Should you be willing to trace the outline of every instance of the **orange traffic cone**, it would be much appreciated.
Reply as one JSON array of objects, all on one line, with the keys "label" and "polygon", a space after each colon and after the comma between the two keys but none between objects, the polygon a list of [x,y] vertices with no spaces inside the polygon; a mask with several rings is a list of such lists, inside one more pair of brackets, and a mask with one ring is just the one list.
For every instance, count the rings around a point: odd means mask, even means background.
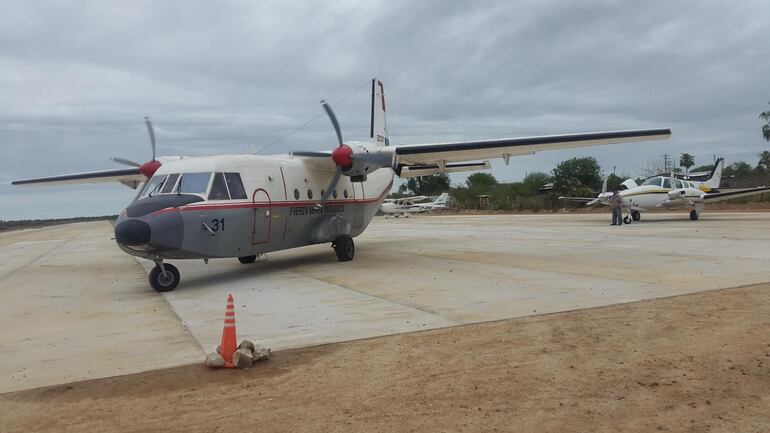
[{"label": "orange traffic cone", "polygon": [[228,294],[227,305],[225,315],[223,332],[220,347],[220,355],[225,359],[225,367],[230,368],[234,368],[232,361],[233,354],[237,349],[236,337],[235,316],[233,301],[233,296]]}]

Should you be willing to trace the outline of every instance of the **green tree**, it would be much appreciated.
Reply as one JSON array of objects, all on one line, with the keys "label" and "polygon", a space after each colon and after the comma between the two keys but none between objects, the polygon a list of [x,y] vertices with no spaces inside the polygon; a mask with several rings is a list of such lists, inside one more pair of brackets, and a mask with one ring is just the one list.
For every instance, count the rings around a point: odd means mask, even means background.
[{"label": "green tree", "polygon": [[680,156],[680,166],[685,168],[686,172],[690,170],[688,169],[694,165],[694,156],[688,153],[682,153]]},{"label": "green tree", "polygon": [[527,174],[526,174],[522,182],[516,184],[520,185],[517,189],[518,195],[531,196],[537,195],[539,189],[552,180],[549,174],[542,172],[532,172]]},{"label": "green tree", "polygon": [[556,192],[563,195],[578,195],[589,194],[594,191],[599,190],[602,183],[602,178],[600,174],[600,166],[594,157],[585,157],[583,158],[574,158],[560,162],[553,171],[553,180]]},{"label": "green tree", "polygon": [[472,174],[467,178],[466,183],[468,189],[476,191],[483,191],[488,193],[492,186],[499,184],[492,174],[484,173],[480,172]]},{"label": "green tree", "polygon": [[732,164],[724,169],[723,175],[726,177],[744,178],[752,176],[752,167],[749,163],[742,161],[732,163]]},{"label": "green tree", "polygon": [[758,167],[762,167],[767,170],[768,169],[770,169],[770,151],[765,150],[757,155],[759,159],[759,161],[757,165]]},{"label": "green tree", "polygon": [[403,193],[407,193],[415,195],[438,195],[449,190],[450,186],[450,180],[448,174],[436,174],[438,175],[411,177],[408,179],[406,184],[402,184],[399,188],[399,192]]},{"label": "green tree", "polygon": [[607,176],[607,191],[620,190],[622,186],[622,182],[629,178],[627,177],[625,178],[612,173]]},{"label": "green tree", "polygon": [[[769,110],[761,113],[760,112],[759,118],[764,121],[766,122],[762,127],[762,131],[763,137],[766,141],[770,141],[770,110]],[[770,101],[767,103],[770,104]]]}]

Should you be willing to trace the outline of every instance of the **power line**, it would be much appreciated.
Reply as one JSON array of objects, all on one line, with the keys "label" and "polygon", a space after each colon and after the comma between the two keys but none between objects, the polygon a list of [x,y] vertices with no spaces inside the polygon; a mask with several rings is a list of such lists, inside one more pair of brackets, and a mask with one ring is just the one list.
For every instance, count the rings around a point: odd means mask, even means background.
[{"label": "power line", "polygon": [[[262,152],[273,145],[285,139],[295,133],[301,130],[311,123],[324,115],[323,111],[318,114],[291,131],[253,153],[254,155],[258,154]],[[365,83],[358,87],[348,95],[337,102],[331,105],[333,108],[339,106],[363,88],[372,82],[368,79]]]}]

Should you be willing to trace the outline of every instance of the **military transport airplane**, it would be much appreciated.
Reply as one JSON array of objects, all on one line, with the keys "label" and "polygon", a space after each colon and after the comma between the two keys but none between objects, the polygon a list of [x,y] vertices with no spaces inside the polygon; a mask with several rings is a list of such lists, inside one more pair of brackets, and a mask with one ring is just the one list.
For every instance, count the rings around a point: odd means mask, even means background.
[{"label": "military transport airplane", "polygon": [[[622,185],[628,188],[619,192],[623,200],[624,209],[629,213],[622,220],[627,224],[641,219],[641,211],[659,208],[675,209],[680,208],[690,209],[690,219],[694,221],[698,219],[706,204],[742,197],[769,192],[770,187],[762,187],[734,189],[720,193],[719,189],[724,162],[723,158],[719,158],[712,169],[707,175],[699,176],[700,181],[691,180],[696,177],[673,173],[669,176],[660,175],[647,178],[639,185],[632,179],[625,180]],[[602,188],[602,192],[595,198],[585,197],[559,197],[566,200],[584,202],[589,206],[596,204],[609,205],[609,201],[614,192],[607,192],[607,179],[605,178]]]},{"label": "military transport airplane", "polygon": [[237,257],[241,263],[252,263],[260,254],[318,243],[331,243],[339,261],[348,261],[354,258],[354,238],[364,231],[392,186],[394,175],[404,177],[488,168],[488,162],[472,162],[501,157],[507,162],[511,156],[528,155],[540,151],[669,138],[671,129],[632,130],[425,144],[391,145],[388,136],[383,83],[375,78],[372,83],[370,141],[344,141],[338,121],[329,105],[322,103],[336,133],[337,143],[331,152],[297,151],[287,155],[232,155],[155,158],[155,137],[151,123],[147,120],[154,159],[141,164],[117,158],[113,160],[132,167],[16,181],[12,184],[91,182],[117,181],[134,188],[143,185],[136,197],[118,217],[115,228],[115,241],[126,253],[154,261],[156,265],[149,274],[149,283],[157,291],[172,291],[181,280],[177,268],[164,261],[178,259],[201,259]]},{"label": "military transport airplane", "polygon": [[435,201],[423,203],[431,197],[423,196],[416,196],[393,199],[387,199],[380,205],[380,210],[387,215],[393,215],[396,217],[402,215],[406,217],[412,213],[419,213],[432,211],[436,210],[447,209],[447,205],[449,193],[442,193]]}]

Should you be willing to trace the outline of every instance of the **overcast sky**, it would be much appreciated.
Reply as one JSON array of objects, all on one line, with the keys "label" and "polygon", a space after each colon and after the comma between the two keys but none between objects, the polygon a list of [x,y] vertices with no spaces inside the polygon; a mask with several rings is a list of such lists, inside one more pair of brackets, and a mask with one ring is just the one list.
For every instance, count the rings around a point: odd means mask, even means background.
[{"label": "overcast sky", "polygon": [[[14,179],[120,167],[108,159],[116,155],[142,162],[152,157],[142,118],[148,114],[155,123],[160,155],[199,155],[248,152],[260,149],[323,111],[317,101],[324,98],[336,104],[345,139],[367,139],[369,115],[369,80],[375,75],[385,83],[391,144],[671,126],[674,135],[670,141],[627,144],[538,154],[494,163],[493,174],[502,181],[520,180],[529,171],[550,171],[558,161],[574,156],[595,156],[605,171],[637,175],[639,167],[663,154],[693,153],[698,165],[713,162],[713,155],[755,163],[757,153],[770,147],[761,137],[758,113],[770,107],[770,2],[579,1],[486,2],[400,1],[271,2],[263,1],[198,2],[188,1],[0,2],[0,219],[115,214],[133,198],[134,190],[111,184],[83,187],[10,187]],[[336,140],[326,118],[322,116],[302,130],[271,146],[264,154],[330,149]]]}]

